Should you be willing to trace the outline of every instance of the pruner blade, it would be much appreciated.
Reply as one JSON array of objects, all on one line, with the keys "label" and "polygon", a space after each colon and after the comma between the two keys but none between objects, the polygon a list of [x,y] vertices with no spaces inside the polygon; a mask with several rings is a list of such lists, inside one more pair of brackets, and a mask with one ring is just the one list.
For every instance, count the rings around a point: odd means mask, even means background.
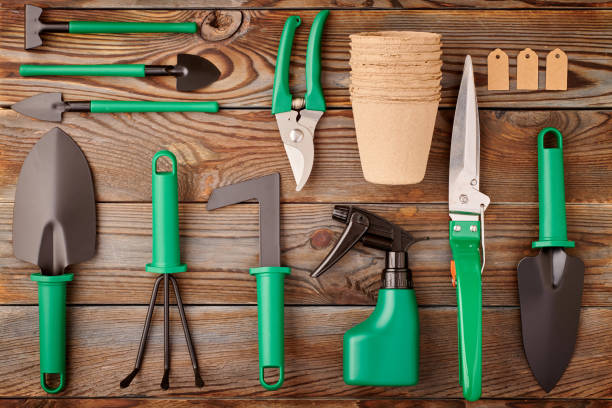
[{"label": "pruner blade", "polygon": [[479,191],[480,149],[480,135],[478,109],[472,62],[471,57],[467,55],[465,61],[462,79],[458,96],[452,132],[452,137],[450,153],[449,178],[449,212],[452,220],[478,220],[480,216],[488,206],[491,198]]}]

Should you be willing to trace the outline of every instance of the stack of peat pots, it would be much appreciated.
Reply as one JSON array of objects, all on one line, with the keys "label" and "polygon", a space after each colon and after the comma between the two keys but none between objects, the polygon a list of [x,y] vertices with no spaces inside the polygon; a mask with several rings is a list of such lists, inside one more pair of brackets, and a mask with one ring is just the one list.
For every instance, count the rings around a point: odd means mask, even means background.
[{"label": "stack of peat pots", "polygon": [[351,54],[350,58],[351,76],[350,92],[361,163],[365,179],[370,182],[380,184],[417,184],[424,178],[440,96],[441,65],[441,35],[427,32],[389,31],[360,33],[351,35]]}]

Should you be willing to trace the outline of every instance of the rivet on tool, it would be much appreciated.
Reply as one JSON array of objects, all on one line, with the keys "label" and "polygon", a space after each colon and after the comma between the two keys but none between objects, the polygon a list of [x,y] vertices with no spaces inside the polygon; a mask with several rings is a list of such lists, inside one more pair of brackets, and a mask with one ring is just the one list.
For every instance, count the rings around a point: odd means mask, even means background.
[{"label": "rivet on tool", "polygon": [[461,230],[461,226],[459,225],[455,225],[453,229],[456,232],[460,232]]},{"label": "rivet on tool", "polygon": [[476,225],[471,225],[470,227],[470,231],[472,232],[476,232],[478,229]]},{"label": "rivet on tool", "polygon": [[472,186],[476,186],[478,183],[477,179],[472,179],[470,183]]},{"label": "rivet on tool", "polygon": [[298,129],[292,129],[289,134],[290,140],[293,142],[299,142],[303,139],[304,135],[302,131]]},{"label": "rivet on tool", "polygon": [[459,198],[460,202],[464,204],[468,202],[468,196],[465,194],[461,194]]}]

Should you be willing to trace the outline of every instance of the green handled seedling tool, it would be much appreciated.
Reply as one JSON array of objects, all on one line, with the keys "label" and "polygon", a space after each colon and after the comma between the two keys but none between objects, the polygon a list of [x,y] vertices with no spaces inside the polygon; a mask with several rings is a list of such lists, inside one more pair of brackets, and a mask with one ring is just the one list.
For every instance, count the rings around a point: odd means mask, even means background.
[{"label": "green handled seedling tool", "polygon": [[72,33],[194,33],[198,30],[196,22],[173,23],[126,22],[110,22],[78,21],[45,23],[40,20],[43,10],[38,7],[30,5],[25,5],[24,38],[24,49],[30,49],[35,48],[43,44],[41,34],[47,32]]},{"label": "green handled seedling tool", "polygon": [[178,91],[192,91],[205,87],[218,79],[220,74],[216,66],[206,59],[197,55],[187,54],[177,54],[177,65],[116,64],[104,65],[21,65],[19,71],[21,76],[113,76],[134,77],[157,76],[176,76],[176,87]]},{"label": "green handled seedling tool", "polygon": [[109,101],[103,100],[64,102],[61,93],[42,93],[25,99],[12,105],[11,108],[17,112],[27,116],[46,121],[61,122],[63,113],[68,112],[116,113],[129,112],[218,112],[219,107],[217,102],[200,102],[146,101]]},{"label": "green handled seedling tool", "polygon": [[[30,276],[38,284],[41,387],[48,393],[58,393],[65,386],[66,325],[66,284],[73,279],[73,273],[64,273],[67,267],[90,259],[95,254],[96,226],[96,214],[93,182],[87,160],[75,142],[59,128],[54,128],[42,137],[26,158],[21,170],[16,190],[13,223],[13,243],[15,256],[20,259],[38,265],[41,271]],[[53,388],[48,382],[50,374],[59,375],[59,385]]]},{"label": "green handled seedling tool", "polygon": [[310,277],[318,277],[334,265],[358,242],[362,242],[364,246],[386,251],[386,264],[383,274],[376,307],[367,320],[347,331],[344,336],[343,353],[343,371],[344,381],[350,385],[373,386],[407,386],[417,384],[419,370],[419,326],[418,309],[412,281],[412,274],[408,266],[408,248],[418,240],[398,226],[377,215],[356,207],[336,205],[333,210],[332,218],[347,225],[336,245]]},{"label": "green handled seedling tool", "polygon": [[[250,269],[250,274],[256,276],[257,288],[258,320],[259,360],[259,376],[261,385],[268,390],[275,390],[281,387],[284,379],[284,277],[292,272],[289,267],[280,267],[280,177],[278,173],[268,175],[227,186],[217,188],[212,192],[207,205],[207,210],[212,210],[229,205],[253,199],[259,201],[260,247],[260,267]],[[280,377],[276,383],[270,385],[265,381],[265,368],[278,368]]]},{"label": "green handled seedling tool", "polygon": [[[546,392],[552,390],[562,375],[570,361],[574,350],[578,328],[585,267],[580,259],[567,255],[564,248],[576,246],[574,242],[567,240],[567,233],[565,207],[562,135],[556,128],[545,128],[539,133],[537,142],[538,150],[539,220],[539,240],[532,243],[532,247],[541,249],[539,255],[522,259],[518,266],[518,283],[521,313],[523,345],[531,369],[538,382]],[[545,146],[545,139],[548,134],[554,136],[554,146],[549,147]]]},{"label": "green handled seedling tool", "polygon": [[[164,286],[164,371],[160,387],[166,391],[169,387],[170,356],[169,321],[169,285],[172,284],[194,373],[196,387],[203,387],[204,383],[200,375],[198,363],[187,322],[177,280],[171,274],[187,271],[187,265],[182,263],[180,257],[177,170],[177,161],[173,153],[164,150],[156,153],[152,161],[152,193],[153,245],[152,262],[146,265],[146,271],[160,274],[155,281],[135,363],[133,371],[119,384],[122,389],[128,387],[141,368],[144,352],[150,329],[150,325],[159,286],[163,280]],[[172,166],[171,172],[162,172],[157,170],[157,161],[163,157],[170,159]]]},{"label": "green handled seedling tool", "polygon": [[479,400],[481,394],[482,370],[482,289],[481,276],[484,269],[485,252],[484,237],[484,214],[490,202],[490,197],[480,192],[480,141],[479,118],[472,62],[469,54],[465,60],[462,78],[458,96],[452,132],[449,168],[449,237],[452,253],[451,272],[457,296],[459,365],[459,381],[463,389],[463,396],[469,401]]}]

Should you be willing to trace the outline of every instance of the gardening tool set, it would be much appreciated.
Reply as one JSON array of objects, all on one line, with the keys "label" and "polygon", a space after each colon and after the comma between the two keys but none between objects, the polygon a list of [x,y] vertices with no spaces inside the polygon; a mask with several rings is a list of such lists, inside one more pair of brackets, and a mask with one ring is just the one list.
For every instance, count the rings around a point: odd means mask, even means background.
[{"label": "gardening tool set", "polygon": [[[73,140],[57,127],[43,136],[24,160],[16,190],[13,225],[14,256],[39,266],[40,272],[30,276],[38,285],[41,386],[47,393],[58,393],[66,383],[66,289],[73,276],[66,268],[94,257],[96,236],[96,211],[92,176],[85,156]],[[405,32],[382,32],[351,35],[351,90],[362,167],[368,181],[383,184],[415,184],[424,178],[440,94],[441,62],[441,35],[430,33]],[[346,225],[334,247],[310,276],[319,279],[358,244],[386,252],[376,307],[368,318],[345,333],[343,345],[343,377],[346,384],[362,386],[409,386],[419,383],[419,315],[407,250],[420,240],[396,224],[367,210],[348,205],[335,205],[331,218]],[[562,134],[555,128],[545,128],[537,136],[540,227],[540,238],[532,246],[541,250],[538,256],[525,258],[517,265],[524,350],[535,378],[547,392],[555,386],[571,359],[577,336],[585,264],[563,251],[575,244],[566,237]],[[485,239],[484,216],[491,199],[480,191],[480,140],[479,117],[472,59],[468,54],[465,59],[452,130],[449,166],[449,232],[452,285],[456,287],[459,377],[465,400],[479,400],[482,386],[482,278],[485,267]],[[260,384],[267,390],[279,390],[285,378],[284,341],[284,281],[291,278],[291,268],[281,266],[280,223],[280,174],[274,173],[214,189],[208,198],[207,211],[255,199],[259,206],[259,266],[249,269],[256,280]],[[155,280],[133,370],[120,383],[121,389],[129,386],[141,369],[159,289],[163,282],[164,326],[164,366],[160,387],[169,389],[170,359],[170,285],[174,292],[197,387],[204,386],[175,274],[188,270],[180,256],[178,162],[172,151],[160,150],[152,157],[152,262],[146,265],[146,271],[160,274]],[[287,17],[278,46],[271,111],[274,115],[298,191],[305,186],[314,165],[314,132],[326,108],[321,82],[320,44],[329,10],[319,12],[312,23],[306,54],[306,95],[294,99],[289,88],[289,66],[294,33],[303,20],[298,16]],[[21,65],[21,76],[175,76],[177,91],[195,91],[214,83],[222,74],[214,64],[198,55],[178,54],[176,65],[113,64],[101,65]],[[124,101],[103,100],[64,101],[60,92],[36,94],[10,106],[13,110],[36,119],[60,122],[65,112],[218,112],[218,102]],[[42,46],[41,34],[49,32],[82,33],[195,33],[197,23],[41,22],[42,8],[25,6],[25,49]],[[269,383],[266,370],[278,373],[278,379]]]}]

